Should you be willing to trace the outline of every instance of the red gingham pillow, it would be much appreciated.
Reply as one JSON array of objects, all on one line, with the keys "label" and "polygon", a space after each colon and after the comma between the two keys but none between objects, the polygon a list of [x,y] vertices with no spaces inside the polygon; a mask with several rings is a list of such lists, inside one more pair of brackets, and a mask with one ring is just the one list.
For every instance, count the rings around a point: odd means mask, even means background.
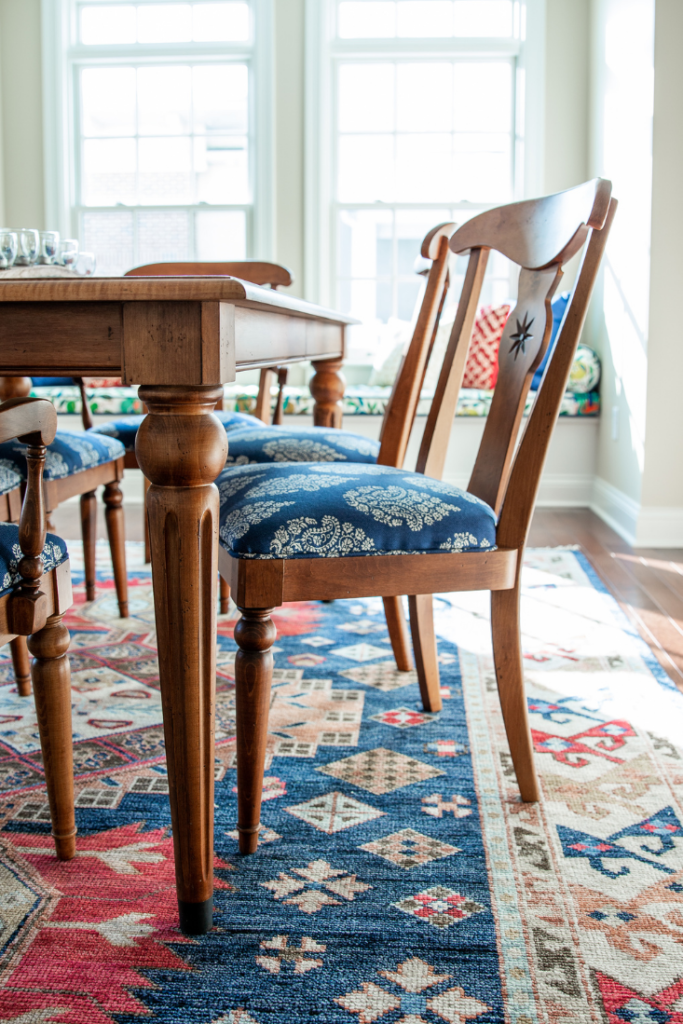
[{"label": "red gingham pillow", "polygon": [[475,322],[463,378],[462,388],[491,389],[495,387],[498,374],[498,354],[501,338],[510,309],[509,305],[505,304],[497,307],[485,306],[480,309]]}]

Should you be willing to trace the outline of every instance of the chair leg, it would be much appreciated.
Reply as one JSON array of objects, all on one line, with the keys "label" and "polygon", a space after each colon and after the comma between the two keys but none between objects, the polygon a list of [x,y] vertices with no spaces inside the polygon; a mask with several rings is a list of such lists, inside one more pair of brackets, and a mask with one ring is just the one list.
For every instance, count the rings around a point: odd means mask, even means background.
[{"label": "chair leg", "polygon": [[10,643],[13,665],[14,674],[19,696],[26,697],[30,696],[32,692],[31,683],[30,662],[28,650],[25,637],[21,636],[17,636]]},{"label": "chair leg", "polygon": [[105,486],[104,492],[105,516],[110,548],[120,616],[124,618],[128,618],[128,587],[125,548],[125,533],[123,503],[123,495],[118,481],[113,481]]},{"label": "chair leg", "polygon": [[251,854],[257,850],[260,815],[273,663],[272,646],[276,637],[276,629],[270,617],[271,609],[240,609],[242,616],[236,624],[234,635],[238,648],[235,661],[236,693],[238,818],[239,846],[241,854]]},{"label": "chair leg", "polygon": [[411,654],[407,626],[403,609],[402,599],[398,597],[383,597],[384,610],[392,648],[397,666],[399,671],[409,671],[413,669],[413,662]]},{"label": "chair leg", "polygon": [[220,609],[220,614],[227,614],[229,609],[230,595],[230,587],[226,580],[221,576],[219,574],[219,587]]},{"label": "chair leg", "polygon": [[81,495],[80,501],[82,536],[84,559],[84,566],[86,590],[86,600],[91,601],[95,600],[96,584],[96,543],[97,521],[97,508],[96,491],[91,491]]},{"label": "chair leg", "polygon": [[432,595],[409,596],[410,621],[417,674],[424,710],[430,712],[439,712],[442,708],[436,638],[434,630]]},{"label": "chair leg", "polygon": [[68,860],[74,857],[76,832],[74,804],[70,665],[68,660],[69,634],[62,622],[62,614],[49,617],[44,628],[28,638],[28,647],[34,658],[31,670],[52,824],[52,830],[58,859]]},{"label": "chair leg", "polygon": [[491,619],[494,660],[499,694],[508,742],[522,799],[525,803],[539,801],[539,787],[534,763],[532,742],[528,720],[521,647],[519,608],[519,583],[513,590],[491,592]]},{"label": "chair leg", "polygon": [[151,485],[149,480],[143,476],[143,510],[144,532],[144,560],[145,564],[151,563],[151,553],[149,527],[146,511],[146,504],[147,492]]}]

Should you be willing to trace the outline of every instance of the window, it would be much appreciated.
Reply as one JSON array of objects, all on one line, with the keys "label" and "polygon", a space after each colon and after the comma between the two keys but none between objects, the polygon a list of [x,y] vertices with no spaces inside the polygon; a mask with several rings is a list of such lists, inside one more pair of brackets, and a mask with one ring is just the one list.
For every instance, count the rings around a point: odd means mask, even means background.
[{"label": "window", "polygon": [[[309,75],[318,77],[320,101],[310,120],[317,120],[323,154],[318,156],[318,207],[311,213],[330,233],[319,241],[319,266],[325,263],[325,249],[331,254],[327,267],[311,284],[317,285],[318,297],[363,321],[362,326],[350,330],[349,353],[353,359],[376,359],[394,340],[401,326],[411,319],[422,283],[413,270],[420,243],[429,228],[444,220],[460,223],[486,208],[521,198],[525,190],[523,157],[524,39],[528,3],[510,0],[328,0],[308,31],[319,38],[317,65],[309,64]],[[510,297],[515,288],[506,259],[492,255],[482,301],[497,302]],[[453,296],[458,294],[465,261],[455,266]],[[315,20],[312,0],[309,18]]]},{"label": "window", "polygon": [[261,168],[265,166],[267,131],[256,132],[256,114],[265,60],[257,61],[258,20],[263,17],[264,0],[211,0],[200,2],[145,0],[62,0],[61,5],[49,0],[44,5],[46,39],[52,22],[57,49],[53,70],[62,89],[56,89],[61,135],[47,152],[62,153],[63,178],[48,210],[62,231],[78,235],[82,248],[96,252],[99,273],[119,274],[136,265],[155,261],[240,259],[263,244],[263,223],[271,211],[258,208],[257,197],[264,192]]}]

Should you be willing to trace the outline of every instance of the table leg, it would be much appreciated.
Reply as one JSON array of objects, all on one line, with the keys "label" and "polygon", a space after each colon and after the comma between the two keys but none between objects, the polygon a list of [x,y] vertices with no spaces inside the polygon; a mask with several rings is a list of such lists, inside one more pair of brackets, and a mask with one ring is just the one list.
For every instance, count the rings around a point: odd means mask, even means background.
[{"label": "table leg", "polygon": [[314,373],[309,385],[311,393],[315,401],[313,417],[315,426],[341,428],[343,415],[342,404],[346,382],[341,371],[342,359],[327,360],[313,361]]},{"label": "table leg", "polygon": [[150,410],[137,435],[136,450],[140,467],[150,483],[146,505],[150,534],[160,675],[180,923],[187,934],[205,934],[212,926],[213,894],[214,729],[219,495],[213,481],[224,466],[227,455],[226,433],[219,420],[211,414],[223,391],[219,387],[143,386],[138,393]]}]

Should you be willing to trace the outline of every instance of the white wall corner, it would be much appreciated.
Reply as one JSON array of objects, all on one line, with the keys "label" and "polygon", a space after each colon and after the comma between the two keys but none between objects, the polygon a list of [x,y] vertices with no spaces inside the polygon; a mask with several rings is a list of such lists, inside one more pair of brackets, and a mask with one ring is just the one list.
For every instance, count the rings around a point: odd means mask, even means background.
[{"label": "white wall corner", "polygon": [[683,548],[683,507],[669,507],[641,506],[636,531],[636,546],[651,548]]},{"label": "white wall corner", "polygon": [[590,506],[591,510],[620,535],[631,546],[635,545],[641,507],[639,503],[599,476],[594,479],[593,496]]}]

